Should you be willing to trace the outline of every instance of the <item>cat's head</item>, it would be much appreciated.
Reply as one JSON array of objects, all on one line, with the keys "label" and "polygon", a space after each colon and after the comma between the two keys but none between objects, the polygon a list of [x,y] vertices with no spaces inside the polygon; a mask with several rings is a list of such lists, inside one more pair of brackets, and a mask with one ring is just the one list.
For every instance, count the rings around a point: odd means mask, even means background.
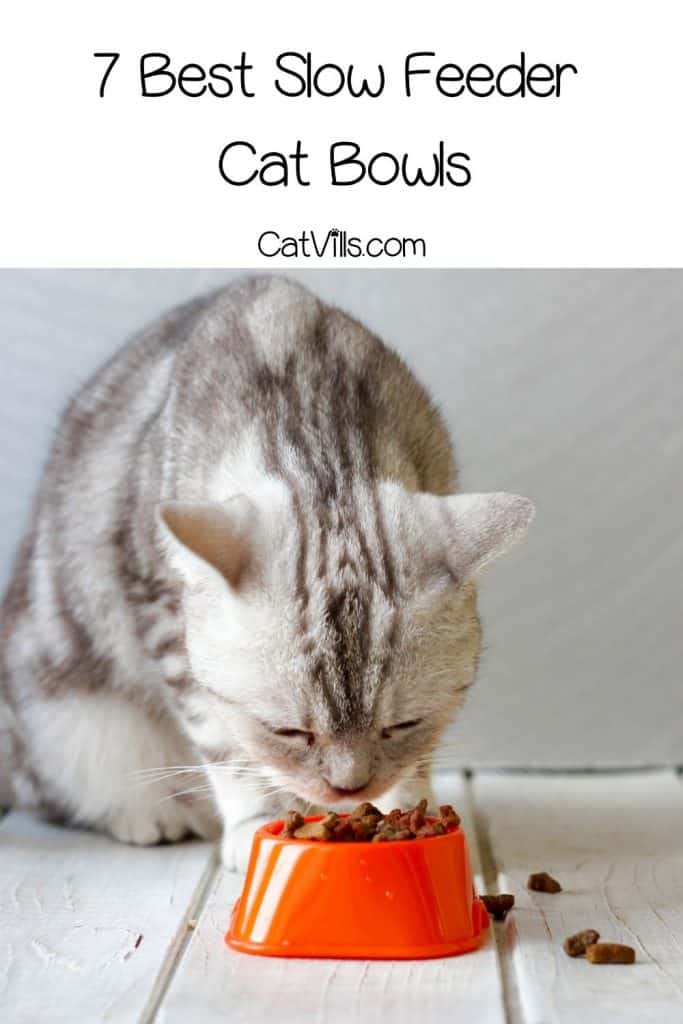
[{"label": "cat's head", "polygon": [[195,684],[184,697],[190,734],[209,760],[239,759],[262,770],[262,776],[309,802],[341,808],[361,799],[377,799],[425,760],[454,716],[475,674],[481,642],[473,579],[479,570],[525,532],[534,512],[530,500],[506,493],[441,496],[409,492],[387,481],[373,491],[352,493],[342,505],[326,506],[274,483],[249,497],[239,495],[222,504],[169,503],[160,508],[160,521],[170,559],[183,580],[187,651]]}]

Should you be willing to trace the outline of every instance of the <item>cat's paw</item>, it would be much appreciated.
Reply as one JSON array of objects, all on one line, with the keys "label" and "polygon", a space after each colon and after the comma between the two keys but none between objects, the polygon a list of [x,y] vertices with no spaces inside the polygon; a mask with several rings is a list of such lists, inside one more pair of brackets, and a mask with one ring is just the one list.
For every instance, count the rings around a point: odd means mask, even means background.
[{"label": "cat's paw", "polygon": [[215,841],[221,836],[222,830],[219,817],[213,805],[206,801],[191,801],[186,804],[184,811],[188,830],[191,835],[204,840]]},{"label": "cat's paw", "polygon": [[134,845],[153,845],[165,842],[176,842],[191,834],[194,830],[183,807],[171,800],[155,804],[136,804],[126,805],[112,814],[104,824],[105,830],[113,837],[121,842]]},{"label": "cat's paw", "polygon": [[228,871],[240,873],[246,872],[250,855],[254,833],[263,824],[269,819],[265,818],[261,819],[251,819],[232,827],[226,826],[221,843],[221,860],[224,868]]},{"label": "cat's paw", "polygon": [[135,845],[152,845],[162,842],[162,832],[156,821],[149,815],[136,810],[125,808],[111,816],[104,826],[105,830],[114,838],[120,842]]}]

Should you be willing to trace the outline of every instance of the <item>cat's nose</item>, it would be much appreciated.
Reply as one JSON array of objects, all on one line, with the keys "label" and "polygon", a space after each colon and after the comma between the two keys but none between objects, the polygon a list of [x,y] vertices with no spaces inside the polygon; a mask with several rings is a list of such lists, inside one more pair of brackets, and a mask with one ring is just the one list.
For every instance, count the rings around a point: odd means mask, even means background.
[{"label": "cat's nose", "polygon": [[354,749],[350,744],[345,744],[341,742],[327,751],[327,762],[322,768],[323,781],[334,791],[334,799],[339,800],[351,798],[366,789],[371,780],[373,765],[370,751],[365,749],[358,743]]}]

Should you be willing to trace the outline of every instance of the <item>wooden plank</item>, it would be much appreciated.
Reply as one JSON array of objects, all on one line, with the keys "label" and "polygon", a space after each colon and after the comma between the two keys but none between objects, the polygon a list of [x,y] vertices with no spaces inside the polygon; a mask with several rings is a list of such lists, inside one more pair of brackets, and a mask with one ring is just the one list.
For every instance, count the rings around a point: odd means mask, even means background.
[{"label": "wooden plank", "polygon": [[173,846],[139,848],[124,846],[99,835],[49,826],[21,813],[11,812],[0,822],[0,1003],[2,1020],[12,1024],[32,1024],[81,1021],[132,1022],[139,1019],[165,959],[173,960],[175,950],[184,938],[187,914],[211,857],[211,846],[200,841]]},{"label": "wooden plank", "polygon": [[[185,1024],[187,1020],[231,1022],[298,1024],[303,1020],[324,1024],[342,1020],[347,1024],[382,1020],[429,1023],[455,1019],[483,1024],[501,1024],[505,1021],[495,947],[490,934],[478,951],[459,957],[428,961],[382,962],[261,958],[232,952],[223,942],[231,907],[241,888],[241,877],[223,873],[218,878],[191,939],[187,951],[163,1001],[157,1019],[165,1024]],[[450,800],[461,812],[468,833],[475,874],[478,868],[472,823],[468,820],[466,786],[459,777],[443,781],[438,789],[441,800]]]},{"label": "wooden plank", "polygon": [[[673,771],[620,774],[545,776],[520,774],[478,775],[473,783],[480,835],[484,829],[497,868],[499,889],[516,895],[516,909],[506,922],[503,955],[510,956],[518,985],[524,1021],[530,1024],[555,1022],[680,1024],[683,1019],[683,792]],[[561,950],[564,937],[589,926],[598,930],[603,940],[626,943],[637,949],[635,966],[594,966],[581,959],[571,959]],[[524,884],[530,872],[547,870],[561,882],[564,892],[554,895],[527,892]]]}]

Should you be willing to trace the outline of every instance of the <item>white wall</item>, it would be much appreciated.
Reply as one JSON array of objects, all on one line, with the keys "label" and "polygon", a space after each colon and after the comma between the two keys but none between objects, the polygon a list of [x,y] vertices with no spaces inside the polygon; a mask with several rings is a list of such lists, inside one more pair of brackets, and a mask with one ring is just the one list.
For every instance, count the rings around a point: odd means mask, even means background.
[{"label": "white wall", "polygon": [[[683,761],[683,719],[681,583],[683,568],[683,426],[681,392],[683,365],[683,273],[672,271],[415,271],[310,271],[293,275],[366,321],[398,349],[433,390],[450,423],[460,455],[463,486],[476,490],[509,489],[527,493],[537,501],[538,515],[527,544],[490,570],[481,588],[487,651],[467,712],[453,733],[454,758],[464,764],[602,765]],[[2,374],[0,413],[0,578],[5,581],[57,413],[69,393],[134,329],[166,307],[234,276],[234,271],[9,271],[0,273],[0,351]]]}]

